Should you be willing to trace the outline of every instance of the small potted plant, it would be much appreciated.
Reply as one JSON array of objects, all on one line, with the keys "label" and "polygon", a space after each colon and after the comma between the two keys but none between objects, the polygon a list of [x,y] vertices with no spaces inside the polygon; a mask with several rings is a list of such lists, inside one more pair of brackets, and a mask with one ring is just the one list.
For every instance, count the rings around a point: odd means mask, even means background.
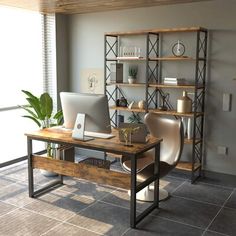
[{"label": "small potted plant", "polygon": [[138,70],[138,66],[129,66],[129,70],[128,73],[129,71],[128,81],[130,84],[134,83],[137,77]]}]

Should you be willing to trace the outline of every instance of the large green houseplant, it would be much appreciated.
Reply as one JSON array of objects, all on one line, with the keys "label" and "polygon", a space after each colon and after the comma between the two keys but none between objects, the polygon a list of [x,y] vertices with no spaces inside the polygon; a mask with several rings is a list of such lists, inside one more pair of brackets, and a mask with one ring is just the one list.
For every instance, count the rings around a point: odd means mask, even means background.
[{"label": "large green houseplant", "polygon": [[[40,128],[47,128],[58,125],[62,124],[63,118],[63,114],[61,110],[60,110],[56,113],[53,116],[53,101],[50,95],[46,92],[42,94],[38,97],[34,95],[30,92],[25,90],[22,90],[26,97],[26,100],[28,104],[20,106],[20,107],[24,109],[28,114],[23,116],[34,121]],[[49,157],[53,157],[52,152],[52,145],[49,143],[47,143],[47,154]]]}]

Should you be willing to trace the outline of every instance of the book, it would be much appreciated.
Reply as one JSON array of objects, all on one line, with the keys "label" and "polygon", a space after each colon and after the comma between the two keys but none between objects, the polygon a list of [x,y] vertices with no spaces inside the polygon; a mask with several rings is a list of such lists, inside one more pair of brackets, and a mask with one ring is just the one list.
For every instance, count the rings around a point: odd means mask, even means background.
[{"label": "book", "polygon": [[163,83],[166,84],[170,84],[174,85],[183,84],[185,83],[185,79],[183,78],[170,78],[172,79],[168,78],[164,78],[164,79]]}]

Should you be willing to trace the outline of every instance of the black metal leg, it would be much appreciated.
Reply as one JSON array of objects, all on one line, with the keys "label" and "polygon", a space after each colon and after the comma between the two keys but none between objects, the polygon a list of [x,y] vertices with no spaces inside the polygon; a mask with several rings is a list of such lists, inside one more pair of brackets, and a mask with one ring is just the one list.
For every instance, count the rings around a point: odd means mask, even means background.
[{"label": "black metal leg", "polygon": [[34,189],[33,174],[32,157],[32,138],[31,140],[28,136],[27,140],[27,144],[28,158],[28,176],[29,192],[29,197],[33,197]]},{"label": "black metal leg", "polygon": [[[138,184],[138,186],[136,186],[136,165],[137,167],[136,157],[132,158],[131,159],[131,197],[130,220],[130,224],[131,228],[135,228],[138,223],[150,213],[155,209],[159,207],[159,185],[160,155],[160,143],[158,143],[155,147],[155,156],[154,171],[153,176],[152,176],[143,182]],[[143,189],[144,188],[150,185],[153,181],[154,183],[154,202],[146,209],[137,216],[136,215],[136,193]]]},{"label": "black metal leg", "polygon": [[28,136],[27,138],[27,142],[28,160],[28,181],[29,197],[31,197],[32,198],[37,196],[48,191],[53,187],[58,186],[62,184],[63,184],[63,175],[59,175],[59,180],[56,180],[44,187],[36,191],[34,191],[34,179],[33,166],[33,162],[32,158],[33,154],[32,145],[32,138],[31,140]]},{"label": "black metal leg", "polygon": [[158,177],[154,182],[154,206],[155,204],[158,209],[159,205],[159,182],[160,166],[160,144],[158,144],[157,146],[156,144],[155,150],[155,154],[154,171],[154,175],[157,175]]},{"label": "black metal leg", "polygon": [[130,224],[131,228],[135,228],[136,226],[136,167],[137,163],[136,156],[132,156],[131,159],[131,194],[130,205]]}]

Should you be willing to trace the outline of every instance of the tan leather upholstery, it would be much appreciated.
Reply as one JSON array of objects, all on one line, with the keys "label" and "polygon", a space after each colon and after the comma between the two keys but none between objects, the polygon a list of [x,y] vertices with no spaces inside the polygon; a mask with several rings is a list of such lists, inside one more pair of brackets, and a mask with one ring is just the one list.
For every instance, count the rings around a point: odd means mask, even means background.
[{"label": "tan leather upholstery", "polygon": [[[160,156],[160,177],[164,176],[175,167],[180,159],[182,152],[184,141],[183,126],[181,120],[175,120],[164,117],[154,113],[149,113],[144,116],[144,121],[151,135],[163,139],[163,142],[161,143]],[[154,154],[154,150],[149,150],[151,151],[147,152],[142,156],[138,158],[137,163],[137,180],[141,182],[145,180],[154,173],[154,166],[153,162]],[[124,156],[121,161],[123,167],[126,171],[130,171],[131,165],[131,161]]]}]

